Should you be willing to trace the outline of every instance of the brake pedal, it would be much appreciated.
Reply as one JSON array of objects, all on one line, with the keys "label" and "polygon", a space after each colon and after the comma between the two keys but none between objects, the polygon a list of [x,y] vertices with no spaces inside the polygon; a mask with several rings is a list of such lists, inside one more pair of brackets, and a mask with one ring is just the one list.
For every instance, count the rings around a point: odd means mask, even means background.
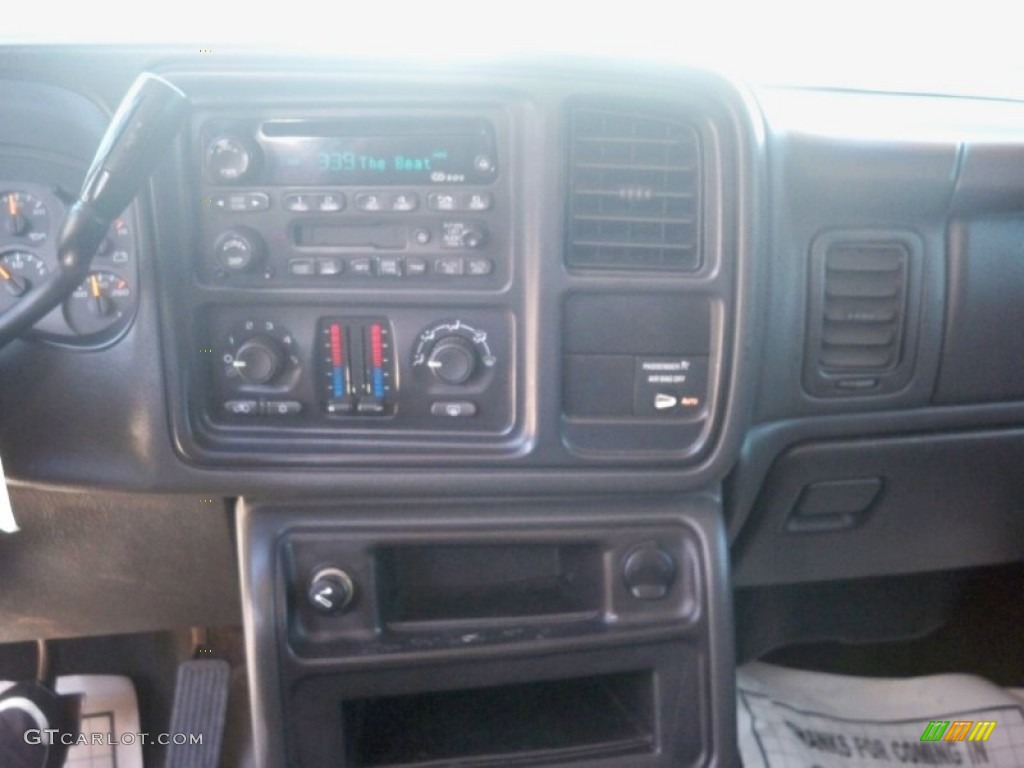
[{"label": "brake pedal", "polygon": [[[227,661],[212,659],[185,661],[179,665],[170,728],[172,734],[184,734],[188,736],[184,744],[171,743],[168,748],[166,768],[218,768],[224,736],[230,680],[230,666]],[[201,735],[201,743],[192,743],[193,737]]]}]

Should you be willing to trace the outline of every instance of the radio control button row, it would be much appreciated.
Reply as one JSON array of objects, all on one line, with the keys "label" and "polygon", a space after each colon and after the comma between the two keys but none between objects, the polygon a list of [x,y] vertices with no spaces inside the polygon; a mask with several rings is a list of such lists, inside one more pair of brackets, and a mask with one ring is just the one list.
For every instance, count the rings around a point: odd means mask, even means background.
[{"label": "radio control button row", "polygon": [[217,196],[213,198],[214,206],[220,210],[233,213],[242,212],[257,212],[269,209],[270,203],[268,194],[257,192],[235,193]]}]

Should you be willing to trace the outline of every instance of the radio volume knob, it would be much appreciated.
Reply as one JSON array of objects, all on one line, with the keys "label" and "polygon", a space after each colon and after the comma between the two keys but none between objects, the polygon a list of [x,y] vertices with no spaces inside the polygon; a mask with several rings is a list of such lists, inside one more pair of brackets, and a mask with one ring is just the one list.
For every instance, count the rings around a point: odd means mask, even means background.
[{"label": "radio volume knob", "polygon": [[222,268],[229,272],[239,273],[247,271],[262,259],[264,251],[263,241],[257,233],[247,228],[239,228],[225,231],[217,240],[214,249],[214,253],[217,261]]},{"label": "radio volume knob", "polygon": [[205,157],[205,165],[209,175],[213,181],[226,184],[234,184],[239,183],[252,173],[255,165],[255,153],[249,142],[241,138],[233,136],[222,136],[214,140],[208,145]]},{"label": "radio volume knob", "polygon": [[427,365],[436,377],[448,385],[460,385],[465,383],[474,375],[478,362],[477,351],[470,340],[458,335],[444,336],[435,344],[430,353],[427,361]]}]

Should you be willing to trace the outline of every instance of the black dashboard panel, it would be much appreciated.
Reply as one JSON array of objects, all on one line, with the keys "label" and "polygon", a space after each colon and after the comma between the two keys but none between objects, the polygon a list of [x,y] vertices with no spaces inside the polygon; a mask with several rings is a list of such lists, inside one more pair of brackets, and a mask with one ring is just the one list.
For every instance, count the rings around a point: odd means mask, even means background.
[{"label": "black dashboard panel", "polygon": [[[1024,108],[1016,102],[768,88],[753,93],[721,76],[665,66],[558,60],[449,66],[155,49],[10,48],[0,66],[0,164],[10,234],[48,233],[59,216],[116,103],[138,71],[158,71],[190,94],[194,117],[111,242],[127,254],[132,303],[106,336],[52,337],[76,328],[73,312],[0,352],[0,449],[28,529],[50,535],[54,490],[113,491],[114,519],[152,536],[125,565],[145,577],[145,553],[161,547],[177,503],[187,506],[175,545],[203,540],[176,581],[174,622],[237,620],[220,593],[212,610],[202,587],[238,555],[260,758],[268,765],[299,754],[311,764],[373,764],[373,744],[419,705],[469,713],[475,701],[527,703],[471,758],[521,756],[537,762],[601,753],[611,766],[731,763],[734,711],[730,589],[972,566],[1020,558],[1021,395],[1019,250],[1024,177]],[[590,724],[534,755],[515,730],[533,731],[545,696],[588,700],[576,719]],[[150,612],[118,621],[50,628],[53,633],[147,629],[161,620]],[[322,581],[348,592],[352,612],[319,611]],[[107,318],[109,280],[85,287],[82,306]],[[80,562],[71,536],[53,543],[61,576]],[[411,762],[428,736],[393,745],[392,760]],[[218,497],[236,500],[234,554]],[[125,510],[166,490],[129,523]],[[449,747],[430,753],[444,761],[467,756]],[[309,736],[310,725],[336,735],[329,744]],[[25,278],[34,266],[23,258],[8,264]],[[453,719],[429,721],[452,736]]]},{"label": "black dashboard panel", "polygon": [[[1019,317],[1014,258],[1019,211],[1021,106],[1010,102],[763,88],[754,95],[724,78],[685,69],[561,60],[446,67],[291,58],[272,63],[245,52],[205,59],[183,49],[11,49],[4,62],[3,155],[9,181],[73,188],[112,107],[139,70],[160,71],[191,93],[196,117],[132,214],[136,309],[119,333],[79,351],[31,340],[3,350],[1,445],[6,469],[17,484],[297,496],[378,491],[383,477],[396,497],[454,488],[465,495],[703,490],[723,488],[732,538],[767,509],[757,501],[777,459],[797,444],[1012,428],[1021,422],[1013,325]],[[883,376],[816,371],[812,365],[829,243],[906,247],[906,313],[896,325],[900,360]],[[628,141],[649,146],[640,172],[683,173],[698,204],[620,223],[613,208],[574,207],[581,195],[612,193],[619,203],[642,204],[656,182],[622,183],[613,151],[602,161],[579,147]],[[239,135],[252,167],[218,179],[209,163],[210,147]],[[444,182],[431,180],[424,160],[451,152]],[[616,248],[623,226],[640,234],[642,251]],[[685,145],[699,152],[668,164],[660,148]],[[256,380],[230,374],[239,352]],[[670,230],[685,246],[674,252],[657,239]],[[493,151],[489,171],[465,164]],[[385,173],[377,161],[400,155],[406,159]],[[452,211],[431,195],[453,189]],[[305,155],[271,148],[305,141]],[[344,175],[348,163],[369,165],[360,175]]]},{"label": "black dashboard panel", "polygon": [[[45,412],[49,438],[6,450],[8,471],[25,482],[92,483],[139,489],[219,488],[224,492],[327,489],[373,485],[367,474],[338,472],[343,467],[403,466],[394,489],[430,486],[459,476],[465,487],[585,487],[595,480],[611,489],[700,487],[725,473],[742,433],[749,397],[729,398],[749,387],[753,377],[743,374],[758,330],[735,300],[749,291],[757,226],[759,120],[746,93],[721,78],[693,72],[653,73],[640,69],[594,78],[583,64],[481,69],[475,75],[382,68],[375,72],[297,60],[273,70],[242,54],[218,71],[175,52],[104,51],[91,58],[71,49],[48,58],[29,48],[11,60],[10,70],[78,89],[87,78],[95,97],[112,104],[133,72],[148,66],[188,85],[196,110],[196,128],[158,173],[140,223],[139,310],[123,341],[94,356],[66,355],[43,347],[15,345],[3,353],[29,378],[46,371],[48,402],[23,411]],[[268,227],[292,244],[265,251],[263,265],[277,268],[269,281],[261,271],[221,278],[210,259],[208,231],[251,227],[229,194],[260,192],[255,183],[211,185],[203,170],[203,108],[245,120],[247,115],[356,115],[393,131],[397,114],[480,120],[494,131],[495,181],[465,191],[487,191],[499,205],[472,214],[488,231],[481,254],[494,263],[488,275],[435,275],[436,260],[449,255],[435,231],[425,251],[430,272],[419,285],[410,271],[415,226],[404,225],[407,246],[395,264],[360,241],[372,211],[356,211],[356,196],[375,189],[395,198],[395,185],[342,185],[345,209],[282,217],[290,187],[274,188]],[[657,124],[682,118],[700,134],[700,262],[697,270],[676,273],[565,265],[568,120],[572,110],[621,104]],[[645,385],[637,374],[617,389],[612,411],[586,414],[572,406],[561,337],[567,301],[650,295],[654,323],[659,302],[680,300],[708,310],[697,322],[708,327],[708,339],[684,354],[695,358],[695,373],[651,371]],[[400,392],[377,419],[375,397],[348,419],[348,403],[328,404],[317,384],[328,349],[317,337],[325,321],[379,318],[394,336],[394,382]],[[264,308],[289,331],[302,371],[295,391],[282,391],[284,379],[236,388],[218,378],[234,325],[261,321]],[[431,368],[416,369],[424,337],[445,325],[457,329],[442,351],[458,365],[482,325],[495,354],[478,349],[470,385],[439,380]],[[112,400],[141,405],[105,413],[102,420],[51,393],[86,384]],[[636,365],[665,365],[656,353],[678,354],[674,343],[653,351],[641,337],[628,342],[643,354],[617,351],[624,339],[610,339],[608,352]],[[430,209],[430,187],[412,186],[420,204],[411,218],[445,222]],[[317,275],[292,274],[289,253],[309,249]],[[339,256],[344,273],[321,275],[320,260]],[[653,391],[658,377],[693,383],[668,392]],[[349,261],[368,254],[375,275],[362,275]],[[259,130],[279,133],[282,124],[262,118]],[[384,246],[396,236],[393,216],[385,228]],[[308,469],[297,484],[285,467]],[[428,470],[431,466],[449,467],[443,481]],[[259,342],[245,351],[265,361]],[[353,226],[316,227],[324,219]],[[623,195],[645,194],[642,188],[623,187]],[[170,420],[161,417],[161,390]]]},{"label": "black dashboard panel", "polygon": [[[671,96],[654,85],[645,97],[570,79],[541,87],[527,78],[499,78],[487,86],[437,78],[426,92],[403,79],[322,73],[171,72],[170,77],[192,96],[195,128],[179,148],[177,176],[166,175],[155,190],[157,208],[169,212],[159,249],[191,256],[181,263],[162,258],[166,340],[173,429],[182,457],[194,464],[333,466],[378,464],[572,466],[614,462],[700,466],[729,434],[726,392],[734,375],[734,298],[747,248],[740,160],[756,124],[734,112],[743,102],[723,82]],[[580,242],[614,260],[631,239],[657,236],[690,221],[697,268],[667,274],[648,261],[567,267],[563,249],[569,157],[590,174],[579,193],[608,196],[573,216],[591,225]],[[610,327],[586,358],[573,353],[571,308],[584,301],[611,306],[623,298],[635,323]],[[616,106],[594,131],[627,130],[626,136],[588,135],[571,147],[566,124],[577,109],[592,110],[595,104]],[[406,168],[421,143],[429,153],[466,155],[471,174]],[[604,374],[609,361],[629,374],[605,380],[601,394],[611,408],[579,411],[573,398]],[[699,137],[699,166],[676,155],[675,118],[685,119]],[[675,200],[699,196],[687,218],[658,218],[650,211],[657,199],[675,217]],[[693,186],[655,192],[664,173]],[[669,302],[690,308],[688,317],[672,318],[659,308]],[[670,253],[653,241],[641,240],[641,255]],[[694,347],[676,343],[698,328],[706,329]],[[385,361],[370,335],[385,329]],[[459,131],[471,138],[465,147],[450,137]],[[317,167],[301,144],[313,142]],[[276,146],[281,133],[297,145]],[[325,185],[334,163],[338,182]],[[674,376],[654,369],[675,364]]]}]

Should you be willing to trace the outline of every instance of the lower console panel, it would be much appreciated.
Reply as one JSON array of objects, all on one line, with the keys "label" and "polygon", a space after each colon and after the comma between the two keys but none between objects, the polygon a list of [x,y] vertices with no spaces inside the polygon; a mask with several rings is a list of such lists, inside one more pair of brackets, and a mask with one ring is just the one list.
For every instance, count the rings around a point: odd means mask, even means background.
[{"label": "lower console panel", "polygon": [[309,502],[290,504],[241,500],[237,509],[258,764],[342,768],[458,766],[663,766],[732,765],[735,759],[732,633],[721,510],[716,499],[698,496],[615,500],[582,498],[521,501]]}]

